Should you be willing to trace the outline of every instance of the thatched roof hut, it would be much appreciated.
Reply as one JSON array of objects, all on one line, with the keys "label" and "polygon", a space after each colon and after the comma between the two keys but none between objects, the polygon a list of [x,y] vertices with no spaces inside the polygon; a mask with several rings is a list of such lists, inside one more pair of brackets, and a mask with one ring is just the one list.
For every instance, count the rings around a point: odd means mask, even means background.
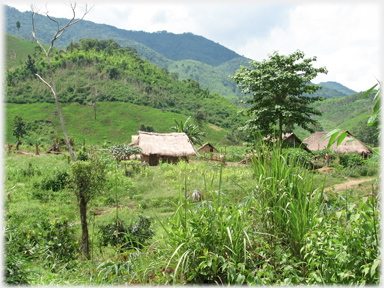
[{"label": "thatched roof hut", "polygon": [[[282,138],[283,142],[286,142],[291,144],[295,147],[299,147],[305,150],[310,153],[312,153],[310,149],[308,149],[306,145],[293,133],[282,133]],[[271,136],[268,136],[263,138],[264,141],[269,141],[273,142],[278,141],[278,137],[276,138],[271,138]]]},{"label": "thatched roof hut", "polygon": [[198,149],[197,151],[201,153],[219,153],[219,151],[211,144],[207,142],[208,143],[206,143],[199,148]]},{"label": "thatched roof hut", "polygon": [[185,133],[158,133],[138,131],[139,136],[138,136],[137,140],[128,145],[136,146],[140,147],[142,151],[141,153],[142,155],[141,160],[149,163],[149,165],[154,166],[158,165],[160,158],[163,162],[174,163],[178,162],[179,158],[188,161],[188,156],[194,155],[199,156],[193,145]]},{"label": "thatched roof hut", "polygon": [[[341,154],[359,154],[365,157],[367,154],[372,153],[371,149],[365,145],[356,138],[350,133],[347,131],[343,131],[347,133],[347,136],[337,148],[337,140],[339,136],[337,137],[335,142],[331,145],[330,150],[336,153]],[[323,132],[318,131],[311,135],[303,141],[311,151],[323,150],[327,148],[330,138],[331,137],[321,140],[325,135],[330,132]]]}]

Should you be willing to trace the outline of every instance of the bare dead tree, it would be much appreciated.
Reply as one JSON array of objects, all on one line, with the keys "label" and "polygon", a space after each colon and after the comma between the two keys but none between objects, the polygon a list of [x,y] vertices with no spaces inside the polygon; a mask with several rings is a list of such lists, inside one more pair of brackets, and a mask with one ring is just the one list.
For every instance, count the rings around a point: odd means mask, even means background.
[{"label": "bare dead tree", "polygon": [[50,16],[48,11],[43,13],[53,22],[57,24],[57,30],[51,41],[49,48],[45,49],[41,43],[38,40],[36,36],[35,20],[35,16],[38,11],[33,5],[31,6],[32,14],[32,23],[33,29],[32,33],[33,37],[37,43],[41,48],[45,55],[48,63],[50,74],[50,81],[45,81],[39,74],[35,74],[51,91],[55,100],[57,110],[61,123],[64,134],[65,141],[66,143],[73,161],[77,161],[73,151],[67,134],[65,125],[61,110],[60,108],[54,80],[54,76],[50,60],[50,52],[51,52],[55,42],[64,32],[66,29],[84,19],[85,16],[91,11],[92,7],[88,8],[86,4],[81,18],[76,19],[76,3],[72,4],[71,2],[70,7],[72,11],[72,17],[64,27],[60,27],[59,22]]}]

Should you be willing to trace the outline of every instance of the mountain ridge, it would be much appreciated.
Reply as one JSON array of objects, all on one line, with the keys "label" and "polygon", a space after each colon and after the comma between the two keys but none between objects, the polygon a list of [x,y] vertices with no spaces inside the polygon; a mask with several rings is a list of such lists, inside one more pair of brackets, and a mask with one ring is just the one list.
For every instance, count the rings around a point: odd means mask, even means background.
[{"label": "mountain ridge", "polygon": [[[239,105],[239,101],[247,97],[228,76],[233,75],[240,66],[250,66],[251,59],[241,56],[237,53],[213,41],[192,33],[175,34],[164,31],[152,32],[125,30],[106,24],[100,24],[85,20],[76,24],[77,29],[68,29],[55,43],[61,48],[65,48],[72,42],[77,42],[81,39],[97,39],[102,40],[113,39],[122,47],[129,46],[135,49],[141,57],[155,64],[160,68],[166,68],[172,73],[177,74],[180,80],[186,80],[190,79],[199,82],[202,88],[211,90],[227,98],[233,103]],[[25,35],[25,40],[32,39],[27,35],[32,31],[31,20],[31,12],[21,12],[10,6],[4,5],[6,18],[5,32],[15,36]],[[37,36],[45,43],[50,42],[55,26],[44,15],[36,15]],[[311,96],[322,96],[328,98],[341,97],[349,95],[347,91],[354,91],[340,84],[345,88],[335,85],[330,85],[323,83],[323,88]],[[188,60],[196,61],[188,69],[176,62],[183,61],[192,62]],[[15,26],[16,20],[21,22],[20,32]],[[59,22],[64,24],[69,20],[62,18],[57,18]],[[179,43],[177,51],[175,43]],[[209,51],[208,55],[203,51]],[[190,73],[189,69],[195,71]]]}]

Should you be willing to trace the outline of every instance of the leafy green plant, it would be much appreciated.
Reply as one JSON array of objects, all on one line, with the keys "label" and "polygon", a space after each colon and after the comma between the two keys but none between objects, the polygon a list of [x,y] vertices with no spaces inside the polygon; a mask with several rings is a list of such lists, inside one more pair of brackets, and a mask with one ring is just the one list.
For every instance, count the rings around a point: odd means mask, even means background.
[{"label": "leafy green plant", "polygon": [[361,166],[363,163],[364,159],[360,155],[356,154],[340,154],[339,157],[340,161],[340,165],[344,165],[342,166],[347,167]]},{"label": "leafy green plant", "polygon": [[65,267],[70,268],[71,261],[75,260],[78,256],[79,245],[73,226],[69,224],[68,219],[62,218],[58,219],[41,221],[38,226],[41,230],[38,238],[39,248],[44,256],[46,263],[53,268],[57,264],[64,264]]},{"label": "leafy green plant", "polygon": [[114,246],[120,249],[136,248],[140,248],[144,246],[147,240],[151,239],[154,236],[155,232],[151,227],[151,218],[139,215],[135,222],[128,225],[125,224],[125,222],[119,219],[114,219],[112,223],[105,225],[99,225],[99,234],[100,242],[102,246],[107,246],[109,245]]},{"label": "leafy green plant", "polygon": [[[172,275],[173,283],[193,283],[198,284],[223,283],[244,284],[249,272],[249,264],[252,258],[249,250],[254,244],[250,240],[252,222],[245,207],[232,199],[227,198],[221,190],[217,191],[209,190],[206,200],[193,204],[187,196],[186,191],[183,196],[181,187],[179,193],[179,203],[176,207],[176,211],[164,228],[167,236],[166,240],[170,247],[170,257],[164,270],[171,266],[174,271]],[[207,191],[212,185],[212,181],[207,181]],[[222,167],[219,172],[221,179]]]},{"label": "leafy green plant", "polygon": [[282,238],[289,243],[289,247],[295,256],[300,257],[300,251],[305,235],[311,228],[313,224],[312,220],[317,214],[322,203],[322,188],[313,186],[313,176],[305,169],[300,165],[300,158],[296,158],[294,162],[287,162],[287,154],[281,153],[279,146],[272,146],[269,151],[265,146],[261,146],[255,150],[252,159],[252,165],[256,182],[256,188],[249,197],[254,204],[258,215],[263,226],[266,232],[280,238]]},{"label": "leafy green plant", "polygon": [[89,259],[89,240],[88,235],[87,212],[87,205],[95,196],[101,192],[106,181],[106,164],[97,157],[93,157],[90,161],[78,161],[72,164],[71,169],[72,174],[71,181],[73,190],[78,199],[80,211],[80,217],[82,228],[82,247],[81,249],[83,256]]},{"label": "leafy green plant", "polygon": [[207,134],[204,132],[200,132],[199,130],[199,126],[192,124],[188,123],[191,117],[188,117],[186,121],[183,124],[183,120],[179,122],[174,119],[175,124],[177,125],[170,127],[170,129],[180,133],[180,132],[184,132],[188,137],[192,143],[197,144],[202,144],[202,138]]},{"label": "leafy green plant", "polygon": [[119,144],[109,147],[109,152],[112,153],[113,157],[117,160],[115,161],[120,161],[125,159],[129,159],[129,157],[130,155],[139,154],[141,153],[141,149],[140,147],[136,147],[123,144]]},{"label": "leafy green plant", "polygon": [[30,251],[34,248],[30,246],[26,249],[22,249],[26,246],[23,243],[29,242],[20,231],[16,228],[9,225],[9,222],[5,228],[5,239],[4,243],[5,245],[4,249],[5,255],[4,259],[5,265],[4,278],[6,285],[28,285],[30,281],[31,272],[26,267],[26,263],[32,258],[30,253],[28,253],[28,249]]},{"label": "leafy green plant", "polygon": [[85,149],[80,149],[77,155],[76,154],[77,160],[82,161],[87,161],[88,159],[88,154],[83,150]]},{"label": "leafy green plant", "polygon": [[309,284],[349,284],[357,285],[378,284],[380,277],[379,266],[381,262],[381,258],[379,250],[379,244],[380,218],[377,199],[371,197],[364,197],[358,204],[346,202],[347,206],[337,210],[328,217],[316,217],[313,219],[315,224],[305,237],[305,244],[301,249],[308,267],[307,271]]},{"label": "leafy green plant", "polygon": [[68,172],[64,170],[65,171],[56,171],[54,175],[52,176],[47,176],[42,179],[40,183],[34,183],[34,187],[40,189],[47,190],[58,191],[66,187],[69,181],[70,176]]}]

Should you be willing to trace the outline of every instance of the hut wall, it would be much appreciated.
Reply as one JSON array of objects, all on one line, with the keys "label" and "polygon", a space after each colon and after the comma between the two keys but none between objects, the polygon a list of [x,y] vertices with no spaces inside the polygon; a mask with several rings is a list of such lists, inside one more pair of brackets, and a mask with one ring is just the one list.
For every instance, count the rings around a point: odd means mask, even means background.
[{"label": "hut wall", "polygon": [[179,159],[183,160],[187,162],[188,162],[188,157],[186,156],[182,156],[178,157],[174,156],[170,156],[160,155],[162,156],[155,154],[151,154],[149,155],[142,155],[141,160],[146,162],[151,166],[156,166],[159,164],[160,158],[163,163],[167,163],[174,164],[179,162]]}]

